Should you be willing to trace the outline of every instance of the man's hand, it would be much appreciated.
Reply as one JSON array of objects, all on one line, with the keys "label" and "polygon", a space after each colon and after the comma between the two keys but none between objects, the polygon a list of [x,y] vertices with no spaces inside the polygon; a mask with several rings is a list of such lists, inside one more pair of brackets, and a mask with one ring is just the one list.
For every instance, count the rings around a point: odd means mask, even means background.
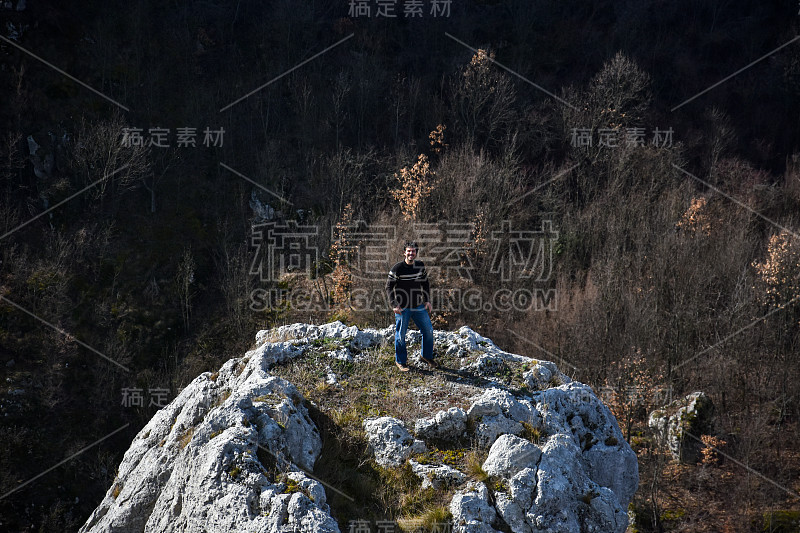
[{"label": "man's hand", "polygon": [[401,314],[402,312],[402,308],[398,306],[397,306],[393,308],[394,313],[397,314]]},{"label": "man's hand", "polygon": [[432,306],[431,302],[426,302],[425,304],[425,308],[430,314],[432,311]]}]

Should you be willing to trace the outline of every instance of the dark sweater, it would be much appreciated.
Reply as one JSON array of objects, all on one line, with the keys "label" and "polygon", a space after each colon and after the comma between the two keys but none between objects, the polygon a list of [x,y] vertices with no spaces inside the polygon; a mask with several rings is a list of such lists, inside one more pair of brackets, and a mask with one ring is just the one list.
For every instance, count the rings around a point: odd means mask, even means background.
[{"label": "dark sweater", "polygon": [[430,301],[430,287],[427,273],[423,261],[414,261],[414,265],[409,265],[404,260],[396,264],[390,269],[386,286],[386,291],[391,307],[410,308],[415,308]]}]

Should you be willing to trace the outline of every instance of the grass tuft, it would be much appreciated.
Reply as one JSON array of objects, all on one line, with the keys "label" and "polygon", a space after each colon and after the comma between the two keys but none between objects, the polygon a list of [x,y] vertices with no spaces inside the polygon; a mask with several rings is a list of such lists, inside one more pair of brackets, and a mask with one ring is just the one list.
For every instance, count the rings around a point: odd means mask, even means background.
[{"label": "grass tuft", "polygon": [[486,453],[476,450],[472,450],[467,453],[466,462],[466,474],[476,481],[483,483],[489,480],[489,475],[483,470],[482,465],[486,458]]},{"label": "grass tuft", "polygon": [[183,433],[179,439],[179,443],[180,449],[184,449],[188,445],[192,438],[194,433],[194,427],[191,427]]},{"label": "grass tuft", "polygon": [[523,431],[521,437],[526,439],[538,445],[541,441],[543,437],[543,433],[540,429],[535,427],[527,422],[521,422],[523,427]]},{"label": "grass tuft", "polygon": [[439,533],[439,532],[452,531],[452,515],[446,506],[429,506],[420,513],[416,515],[399,518],[397,523],[401,531]]}]

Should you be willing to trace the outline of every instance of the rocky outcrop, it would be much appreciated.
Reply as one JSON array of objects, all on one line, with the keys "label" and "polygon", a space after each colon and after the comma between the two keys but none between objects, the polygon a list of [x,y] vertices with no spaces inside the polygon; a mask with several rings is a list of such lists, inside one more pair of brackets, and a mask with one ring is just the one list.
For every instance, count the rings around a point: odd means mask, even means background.
[{"label": "rocky outcrop", "polygon": [[[303,472],[312,469],[321,449],[320,435],[309,416],[302,396],[292,384],[268,374],[266,370],[279,352],[287,357],[297,352],[287,345],[282,351],[277,347],[250,352],[247,358],[229,360],[216,374],[204,373],[187,386],[176,399],[156,414],[134,439],[119,468],[118,477],[104,499],[80,531],[97,533],[240,531],[339,531],[337,524],[330,516],[322,486]],[[289,472],[285,482],[270,478],[270,466]],[[290,478],[300,488],[295,492],[287,490]]]},{"label": "rocky outcrop", "polygon": [[544,390],[548,388],[565,384],[573,381],[569,377],[561,372],[553,362],[545,361],[537,361],[532,368],[522,375],[528,387],[532,390]]},{"label": "rocky outcrop", "polygon": [[701,435],[712,435],[714,431],[713,424],[714,407],[710,398],[704,392],[694,392],[681,399],[676,400],[667,406],[651,413],[648,422],[649,427],[653,428],[660,437],[665,440],[674,460],[692,464],[700,460],[702,446]]},{"label": "rocky outcrop", "polygon": [[467,414],[468,419],[475,428],[475,432],[479,445],[486,447],[490,446],[500,435],[507,434],[520,435],[525,429],[525,423],[532,428],[540,428],[542,423],[541,415],[530,399],[518,399],[508,391],[496,388],[490,388],[472,404]]},{"label": "rocky outcrop", "polygon": [[543,418],[543,432],[547,435],[568,435],[580,451],[589,477],[598,484],[610,488],[614,493],[626,509],[638,486],[638,462],[635,454],[625,440],[612,413],[597,397],[589,386],[573,381],[572,383],[543,391],[534,396]]},{"label": "rocky outcrop", "polygon": [[[638,463],[634,453],[625,441],[612,414],[588,386],[575,382],[535,392],[530,398],[517,398],[508,391],[491,388],[475,399],[466,415],[477,442],[490,447],[488,455],[482,467],[487,474],[500,481],[505,490],[497,490],[490,496],[485,487],[470,486],[456,493],[451,504],[456,532],[494,531],[493,524],[498,515],[514,532],[541,531],[562,532],[583,531],[624,532],[628,524],[627,507],[638,486]],[[379,465],[399,466],[412,456],[420,445],[398,419],[384,417],[365,421],[365,429]],[[455,433],[449,429],[461,418],[458,409],[452,409],[416,422],[417,436],[428,440]],[[432,484],[438,475],[445,473],[429,465],[422,465],[412,459],[410,463],[414,472],[429,486],[444,487],[447,483]],[[451,483],[459,477],[449,472],[443,477]]]},{"label": "rocky outcrop", "polygon": [[464,483],[467,479],[466,475],[456,469],[446,465],[433,465],[421,464],[413,460],[408,460],[412,470],[421,480],[423,489],[430,488],[437,490],[441,490],[447,487],[460,485]]},{"label": "rocky outcrop", "polygon": [[495,356],[502,360],[523,362],[532,361],[527,357],[507,352],[497,347],[491,339],[482,336],[467,326],[463,326],[455,332],[441,332],[437,331],[434,335],[436,343],[444,346],[446,355],[453,355],[460,358],[465,358],[474,353],[479,353],[484,357],[491,355]]},{"label": "rocky outcrop", "polygon": [[[519,506],[525,517],[525,523],[535,531],[541,530],[557,533],[570,533],[578,531],[614,532],[623,533],[628,526],[627,506],[628,500],[622,500],[608,487],[598,484],[591,477],[592,468],[585,468],[585,460],[572,435],[558,434],[549,439],[543,448],[535,477],[529,471],[527,480],[517,479],[531,484],[536,480],[536,489],[531,507],[525,510],[524,502]],[[629,487],[617,487],[629,492]]]},{"label": "rocky outcrop", "polygon": [[380,417],[365,420],[363,424],[368,442],[373,450],[376,462],[383,466],[399,466],[414,453],[423,453],[426,449],[423,442],[415,439],[406,429],[400,420],[390,417]]},{"label": "rocky outcrop", "polygon": [[[384,468],[409,467],[427,489],[455,491],[449,506],[456,533],[510,530],[516,532],[624,532],[628,524],[626,509],[639,484],[636,456],[624,440],[613,415],[588,386],[571,380],[555,364],[505,352],[467,327],[454,332],[435,332],[437,346],[460,361],[459,374],[477,376],[480,386],[461,384],[461,377],[448,384],[448,393],[469,390],[456,405],[408,422],[389,416],[367,418],[362,424],[373,458]],[[323,375],[334,386],[340,386],[330,367],[340,361],[377,363],[381,350],[369,349],[391,343],[394,328],[360,330],[337,322],[323,325],[294,324],[258,333],[256,347],[241,358],[228,361],[217,373],[203,373],[141,430],[124,457],[116,480],[81,532],[219,532],[340,531],[327,503],[326,487],[311,474],[321,451],[322,440],[299,391],[290,383],[269,373],[273,365],[311,354],[328,362]],[[471,481],[465,473],[447,464],[438,464],[436,450],[453,442],[472,442],[489,453],[481,468],[489,478],[486,483]],[[523,377],[517,389],[512,389],[491,374],[496,364]],[[409,342],[413,342],[419,332],[409,332]]]},{"label": "rocky outcrop", "polygon": [[488,456],[482,466],[483,470],[490,475],[505,478],[511,478],[524,468],[538,464],[542,453],[540,448],[528,440],[509,434],[500,436],[493,444]]},{"label": "rocky outcrop", "polygon": [[[356,326],[347,327],[339,321],[322,325],[314,325],[298,323],[279,327],[272,330],[262,330],[256,336],[257,345],[269,341],[277,341],[292,340],[294,344],[325,340],[341,341],[355,349],[362,350],[381,343],[386,342],[394,336],[394,325],[380,330],[370,329],[359,330]],[[419,332],[410,332],[408,337],[413,337],[413,333],[419,334]]]},{"label": "rocky outcrop", "polygon": [[466,430],[467,420],[466,414],[462,408],[454,407],[447,410],[438,411],[433,417],[425,418],[421,418],[416,420],[414,431],[418,437],[425,439],[452,441],[464,436]]},{"label": "rocky outcrop", "polygon": [[[513,532],[549,531],[566,533],[575,531],[624,532],[628,524],[627,507],[638,486],[638,464],[634,453],[624,440],[613,416],[588,386],[574,382],[534,393],[529,399],[518,399],[506,391],[488,390],[473,403],[468,415],[475,420],[476,436],[485,443],[491,436],[492,444],[482,470],[502,482],[493,494],[497,513]],[[457,532],[486,531],[484,521],[466,517],[461,524],[455,522]],[[524,434],[539,443],[519,436]]]},{"label": "rocky outcrop", "polygon": [[270,204],[260,199],[257,190],[253,189],[250,196],[249,205],[253,212],[254,218],[254,223],[260,223],[273,220],[276,216],[276,211]]},{"label": "rocky outcrop", "polygon": [[453,517],[454,531],[461,533],[491,533],[495,531],[492,525],[496,519],[496,512],[489,500],[489,492],[485,484],[470,482],[465,489],[456,492],[449,507],[451,513]]}]

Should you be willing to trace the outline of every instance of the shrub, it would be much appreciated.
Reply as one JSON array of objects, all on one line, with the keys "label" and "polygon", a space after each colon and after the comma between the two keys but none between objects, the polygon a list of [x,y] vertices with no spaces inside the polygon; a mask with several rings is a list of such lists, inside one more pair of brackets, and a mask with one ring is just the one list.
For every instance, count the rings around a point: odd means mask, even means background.
[{"label": "shrub", "polygon": [[507,75],[499,71],[498,67],[492,64],[495,54],[490,50],[479,49],[454,82],[453,110],[457,120],[458,131],[464,131],[466,144],[472,145],[478,140],[483,145],[501,140],[505,132],[511,131],[515,116],[514,109],[516,94],[511,81]]},{"label": "shrub", "polygon": [[701,440],[704,446],[701,450],[702,457],[701,462],[704,466],[714,465],[719,464],[721,457],[720,459],[718,448],[725,445],[726,441],[710,435],[705,434],[701,436]]},{"label": "shrub", "polygon": [[430,162],[425,154],[420,154],[414,166],[401,168],[399,172],[394,174],[398,187],[390,191],[391,195],[399,202],[401,211],[406,221],[417,220],[420,214],[423,202],[431,193],[433,189],[432,181],[436,173],[430,167]]},{"label": "shrub", "polygon": [[767,254],[763,262],[754,262],[753,266],[761,282],[760,300],[765,304],[776,307],[784,304],[800,294],[800,243],[787,230],[783,230],[779,233],[771,236],[768,243]]}]

